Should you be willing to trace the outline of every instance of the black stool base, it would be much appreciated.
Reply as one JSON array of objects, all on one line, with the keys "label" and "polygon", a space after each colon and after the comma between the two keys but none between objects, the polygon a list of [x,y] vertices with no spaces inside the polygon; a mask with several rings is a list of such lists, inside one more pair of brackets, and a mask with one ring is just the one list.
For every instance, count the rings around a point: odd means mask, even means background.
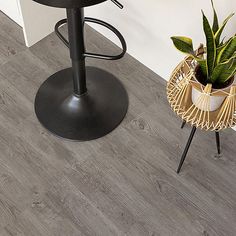
[{"label": "black stool base", "polygon": [[78,141],[86,141],[99,138],[107,134],[116,128],[124,118],[127,112],[128,106],[128,96],[126,91],[121,82],[113,75],[101,69],[93,67],[86,67],[87,79],[87,93],[79,97],[73,94],[73,88],[72,69],[70,68],[60,71],[49,77],[41,86],[35,98],[35,110],[37,117],[42,125],[51,132],[56,135],[63,138]]}]

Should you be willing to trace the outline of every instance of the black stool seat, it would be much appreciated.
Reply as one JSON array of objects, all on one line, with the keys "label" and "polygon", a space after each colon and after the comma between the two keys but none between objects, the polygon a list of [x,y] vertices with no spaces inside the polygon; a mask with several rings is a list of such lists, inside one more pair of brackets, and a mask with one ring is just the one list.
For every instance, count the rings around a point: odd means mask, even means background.
[{"label": "black stool seat", "polygon": [[34,0],[34,1],[44,5],[53,6],[51,7],[68,8],[81,8],[89,6],[98,4],[103,2],[107,0]]}]

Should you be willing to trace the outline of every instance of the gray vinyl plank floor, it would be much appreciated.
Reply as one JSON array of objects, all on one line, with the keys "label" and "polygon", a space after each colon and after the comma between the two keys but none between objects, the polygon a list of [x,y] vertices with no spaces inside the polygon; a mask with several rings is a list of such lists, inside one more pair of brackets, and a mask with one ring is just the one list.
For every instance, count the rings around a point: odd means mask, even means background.
[{"label": "gray vinyl plank floor", "polygon": [[[198,131],[195,137],[188,156],[181,173],[177,175],[175,171],[191,128],[187,125],[183,130],[180,129],[181,121],[171,110],[166,99],[165,81],[129,55],[118,61],[113,62],[90,59],[87,63],[107,70],[119,77],[128,91],[130,103],[127,116],[120,126],[110,134],[100,139],[84,143],[67,141],[57,138],[41,127],[34,114],[34,97],[41,83],[54,72],[70,66],[68,50],[53,33],[29,49],[24,46],[21,29],[0,12],[0,236],[9,236],[128,236],[236,236],[236,132],[229,130],[222,132],[223,155],[217,159],[214,133]],[[109,41],[90,28],[86,26],[87,49],[90,51],[116,53],[119,49]]]}]

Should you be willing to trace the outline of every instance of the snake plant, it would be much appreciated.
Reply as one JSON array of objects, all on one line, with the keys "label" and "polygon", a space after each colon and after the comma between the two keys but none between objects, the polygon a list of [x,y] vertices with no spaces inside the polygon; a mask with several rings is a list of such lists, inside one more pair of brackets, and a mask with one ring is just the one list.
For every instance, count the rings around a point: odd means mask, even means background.
[{"label": "snake plant", "polygon": [[224,21],[220,27],[219,24],[218,17],[214,5],[213,0],[211,0],[212,7],[214,14],[213,26],[211,26],[208,20],[203,11],[202,10],[203,23],[203,27],[206,39],[206,54],[201,56],[197,56],[193,48],[193,43],[191,38],[180,36],[175,36],[171,37],[172,40],[176,48],[182,52],[187,54],[193,57],[198,63],[204,76],[206,83],[217,84],[223,86],[236,74],[236,35],[233,36],[226,41],[221,39],[222,33],[229,20],[234,16],[234,13],[230,14]]}]

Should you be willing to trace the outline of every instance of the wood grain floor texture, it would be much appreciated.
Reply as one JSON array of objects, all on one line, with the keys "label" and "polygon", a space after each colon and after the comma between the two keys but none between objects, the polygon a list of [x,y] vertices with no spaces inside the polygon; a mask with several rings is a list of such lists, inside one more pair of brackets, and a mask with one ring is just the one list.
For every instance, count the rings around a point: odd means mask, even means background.
[{"label": "wood grain floor texture", "polygon": [[[122,124],[110,134],[98,140],[83,143],[66,141],[55,137],[46,131],[36,119],[33,105],[36,92],[42,82],[53,73],[70,65],[69,55],[66,47],[52,34],[28,50],[24,45],[21,29],[0,12],[0,236],[160,236],[236,236],[236,132],[230,129],[221,133],[223,152],[221,159],[216,157],[215,133],[198,131],[192,145],[185,164],[179,176],[175,172],[191,128],[187,125],[182,131],[180,128],[181,122],[171,110],[166,99],[166,82],[127,54],[124,59],[114,62],[102,61],[91,59],[87,60],[88,65],[94,65],[112,72],[121,79],[129,94],[130,104],[128,113]],[[87,47],[90,51],[115,53],[118,49],[113,44],[87,26],[86,31]]]}]

